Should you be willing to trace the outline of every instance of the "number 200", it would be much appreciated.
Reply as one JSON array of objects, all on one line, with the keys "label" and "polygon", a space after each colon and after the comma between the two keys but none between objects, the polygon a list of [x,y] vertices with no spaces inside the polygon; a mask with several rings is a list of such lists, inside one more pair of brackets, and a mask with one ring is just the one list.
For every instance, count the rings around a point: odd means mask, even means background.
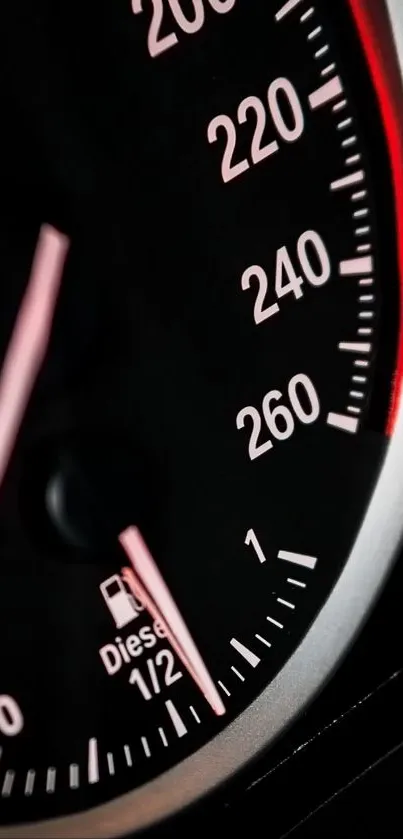
[{"label": "number 200", "polygon": [[[150,57],[156,57],[178,43],[178,36],[173,32],[161,37],[160,32],[163,20],[164,8],[163,0],[151,0],[153,8],[153,13],[148,36],[148,46]],[[191,0],[193,8],[194,16],[191,20],[185,15],[178,0],[168,0],[168,4],[176,22],[182,31],[187,34],[194,34],[201,29],[205,21],[205,9],[203,0]],[[232,10],[237,0],[206,0],[214,11],[220,14],[224,14]],[[132,9],[134,14],[142,13],[143,9],[142,4],[143,0],[132,0]]]}]

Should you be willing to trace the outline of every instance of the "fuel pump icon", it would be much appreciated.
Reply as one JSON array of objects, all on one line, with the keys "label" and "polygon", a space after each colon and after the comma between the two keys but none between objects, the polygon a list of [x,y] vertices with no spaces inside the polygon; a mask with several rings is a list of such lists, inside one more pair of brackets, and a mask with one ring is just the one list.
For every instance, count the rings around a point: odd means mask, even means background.
[{"label": "fuel pump icon", "polygon": [[119,629],[125,626],[139,616],[133,596],[128,592],[122,579],[118,574],[115,574],[100,584],[100,589],[106,604],[115,622],[117,628]]}]

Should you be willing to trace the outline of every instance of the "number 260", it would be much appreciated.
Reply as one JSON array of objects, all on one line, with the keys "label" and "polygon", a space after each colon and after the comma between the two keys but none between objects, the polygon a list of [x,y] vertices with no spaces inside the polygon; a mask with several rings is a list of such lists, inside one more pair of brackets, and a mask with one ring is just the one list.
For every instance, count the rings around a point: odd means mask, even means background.
[{"label": "number 260", "polygon": [[[279,390],[271,390],[264,397],[262,405],[262,412],[253,406],[247,406],[238,413],[236,420],[237,430],[244,429],[247,419],[252,419],[252,429],[249,442],[249,458],[253,460],[261,456],[273,448],[273,441],[281,441],[289,439],[293,435],[296,425],[296,420],[304,425],[312,424],[317,420],[320,414],[320,404],[317,392],[310,378],[304,374],[296,374],[290,381],[288,387],[288,398],[290,407],[280,402],[283,395]],[[272,438],[261,443],[260,438],[262,425],[261,413]]]}]

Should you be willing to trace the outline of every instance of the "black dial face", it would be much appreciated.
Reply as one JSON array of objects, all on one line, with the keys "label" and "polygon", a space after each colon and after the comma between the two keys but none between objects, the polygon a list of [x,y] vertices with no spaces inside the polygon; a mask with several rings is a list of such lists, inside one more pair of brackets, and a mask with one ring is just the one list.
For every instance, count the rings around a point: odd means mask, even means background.
[{"label": "black dial face", "polygon": [[[349,3],[246,0],[126,0],[55,3],[23,1],[4,12],[4,117],[8,152],[2,162],[1,317],[2,388],[0,398],[2,483],[0,489],[1,583],[0,810],[3,823],[27,821],[84,810],[144,784],[193,753],[240,714],[277,674],[313,622],[343,568],[360,527],[387,448],[398,333],[399,292],[391,173],[379,110]],[[35,274],[61,280],[50,312],[37,312],[31,301],[19,354],[16,327]],[[30,391],[18,416],[7,378],[7,362],[17,388],[28,379]],[[40,360],[34,337],[53,322]],[[36,374],[27,374],[27,357],[37,359]]]}]

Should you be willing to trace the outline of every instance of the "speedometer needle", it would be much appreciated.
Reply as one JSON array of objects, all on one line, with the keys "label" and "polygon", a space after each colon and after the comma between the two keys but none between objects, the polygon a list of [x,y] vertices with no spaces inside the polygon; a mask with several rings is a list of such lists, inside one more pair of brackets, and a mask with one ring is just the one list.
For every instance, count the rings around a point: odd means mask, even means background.
[{"label": "speedometer needle", "polygon": [[225,708],[217,689],[163,578],[144,541],[138,528],[133,526],[128,528],[120,534],[119,541],[131,562],[132,568],[126,567],[122,569],[122,575],[135,596],[139,597],[153,618],[161,623],[172,647],[207,700],[217,715],[225,714]]},{"label": "speedometer needle", "polygon": [[68,238],[48,225],[44,225],[41,229],[35,253],[28,285],[19,310],[0,375],[0,486],[2,483],[28,402],[47,349],[65,259],[69,244]]}]

